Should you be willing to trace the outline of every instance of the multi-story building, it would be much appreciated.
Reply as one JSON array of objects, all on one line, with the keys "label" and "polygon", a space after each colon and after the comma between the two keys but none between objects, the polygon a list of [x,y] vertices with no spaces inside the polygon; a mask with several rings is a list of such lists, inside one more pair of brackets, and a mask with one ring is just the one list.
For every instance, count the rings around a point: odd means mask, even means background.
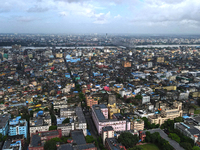
[{"label": "multi-story building", "polygon": [[102,136],[103,143],[105,146],[105,142],[106,138],[113,138],[114,136],[114,128],[113,130],[112,126],[105,126],[107,127],[103,127],[102,129],[102,133],[101,137]]},{"label": "multi-story building", "polygon": [[3,146],[2,150],[22,150],[22,145],[21,141],[15,141],[15,142],[11,140],[6,140]]},{"label": "multi-story building", "polygon": [[133,130],[137,130],[137,131],[145,129],[144,128],[144,121],[140,119],[130,119],[131,123],[131,125],[130,129]]},{"label": "multi-story building", "polygon": [[108,108],[109,118],[112,119],[113,119],[113,114],[118,113],[120,113],[120,109],[116,106],[116,103],[115,103],[112,105],[108,104]]},{"label": "multi-story building", "polygon": [[115,131],[121,131],[130,130],[130,122],[121,116],[117,115],[113,115],[114,119],[108,119],[108,108],[103,104],[99,104],[101,105],[93,105],[92,108],[92,117],[97,130],[100,135],[102,132],[102,128],[106,126],[112,126]]},{"label": "multi-story building", "polygon": [[30,136],[33,132],[34,133],[41,131],[48,131],[50,126],[51,126],[51,117],[49,112],[47,111],[38,111],[40,112],[36,112],[33,114],[33,118],[30,118],[30,125],[29,130],[30,128]]},{"label": "multi-story building", "polygon": [[3,136],[7,135],[9,128],[9,124],[10,114],[3,114],[5,115],[0,115],[0,132]]},{"label": "multi-story building", "polygon": [[76,112],[77,118],[74,123],[75,127],[75,129],[79,129],[83,130],[83,133],[86,137],[87,133],[87,125],[84,114],[83,113],[82,108],[80,107],[76,107],[75,112]]},{"label": "multi-story building", "polygon": [[58,100],[54,101],[53,106],[54,104],[54,109],[58,109],[56,110],[63,108],[67,108],[68,107],[67,100],[68,99],[61,99],[63,100]]},{"label": "multi-story building", "polygon": [[9,121],[9,130],[8,135],[11,136],[20,135],[24,135],[25,138],[27,138],[28,130],[28,124],[26,120],[25,119],[21,120],[20,121],[21,117],[22,116],[20,116],[16,117],[16,118]]},{"label": "multi-story building", "polygon": [[94,105],[98,104],[98,100],[94,98],[90,95],[86,95],[86,100],[87,106],[91,107],[90,108]]},{"label": "multi-story building", "polygon": [[30,143],[29,146],[29,150],[44,150],[44,142],[51,140],[53,138],[61,138],[62,136],[62,131],[60,130],[53,130],[51,131],[44,131],[35,133],[31,135]]},{"label": "multi-story building", "polygon": [[111,150],[126,150],[125,146],[121,145],[123,144],[118,143],[116,139],[114,138],[106,138],[105,144],[106,148],[106,149]]},{"label": "multi-story building", "polygon": [[73,118],[75,115],[75,109],[71,107],[67,108],[61,108],[60,111],[60,117],[71,118]]},{"label": "multi-story building", "polygon": [[[62,130],[62,134],[65,136],[69,136],[71,130],[75,130],[80,129],[82,130],[84,135],[86,136],[87,134],[87,124],[81,107],[76,107],[74,110],[75,112],[73,116],[70,115],[72,119],[73,120],[69,123],[65,124],[61,124],[57,125],[57,128]],[[72,108],[71,109],[72,111]]]},{"label": "multi-story building", "polygon": [[74,149],[79,150],[97,150],[97,149],[93,143],[86,143],[84,135],[82,131],[83,130],[73,130],[75,131],[71,131],[71,136],[73,140],[74,145]]},{"label": "multi-story building", "polygon": [[160,125],[164,123],[165,121],[169,119],[172,120],[175,118],[182,116],[183,113],[182,108],[182,103],[180,102],[175,102],[177,101],[173,102],[173,106],[169,107],[164,106],[159,108],[158,112],[152,116],[149,116],[148,119],[150,123],[160,124]]}]

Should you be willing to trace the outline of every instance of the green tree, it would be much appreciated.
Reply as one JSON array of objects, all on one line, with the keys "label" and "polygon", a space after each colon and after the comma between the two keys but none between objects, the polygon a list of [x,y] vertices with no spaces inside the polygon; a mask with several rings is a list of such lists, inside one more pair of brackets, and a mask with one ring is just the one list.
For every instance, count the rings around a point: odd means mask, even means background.
[{"label": "green tree", "polygon": [[177,134],[173,133],[170,133],[168,136],[172,139],[179,143],[180,143],[180,138]]},{"label": "green tree", "polygon": [[132,148],[127,149],[130,150],[145,150],[143,148],[139,146],[136,146]]},{"label": "green tree", "polygon": [[200,147],[197,146],[193,146],[192,150],[200,150]]},{"label": "green tree", "polygon": [[178,117],[174,119],[175,124],[177,122],[183,122],[183,117]]},{"label": "green tree", "polygon": [[5,141],[6,141],[8,136],[6,135],[5,135],[2,140]]},{"label": "green tree", "polygon": [[0,132],[0,143],[2,140],[3,136]]},{"label": "green tree", "polygon": [[59,142],[63,142],[62,141],[60,138],[56,137],[57,138],[52,138],[51,141]]},{"label": "green tree", "polygon": [[192,150],[192,148],[191,144],[186,142],[182,142],[181,144],[180,142],[180,146],[184,148],[186,150]]},{"label": "green tree", "polygon": [[49,132],[51,130],[57,130],[57,126],[50,126],[49,128]]},{"label": "green tree", "polygon": [[94,141],[94,140],[93,136],[87,135],[85,138],[87,143],[93,143]]},{"label": "green tree", "polygon": [[47,141],[44,145],[44,150],[57,150],[56,143],[56,141],[51,140]]},{"label": "green tree", "polygon": [[138,143],[139,139],[137,135],[134,135],[129,132],[124,132],[121,134],[120,135],[118,139],[118,142],[122,143],[126,148],[130,148],[134,146]]},{"label": "green tree", "polygon": [[70,123],[70,118],[66,118],[62,123],[62,124],[69,123]]},{"label": "green tree", "polygon": [[136,95],[135,98],[136,99],[140,100],[141,98],[142,100],[142,96],[140,95]]},{"label": "green tree", "polygon": [[61,139],[63,143],[67,143],[67,140],[71,138],[72,137],[66,137],[62,136]]}]

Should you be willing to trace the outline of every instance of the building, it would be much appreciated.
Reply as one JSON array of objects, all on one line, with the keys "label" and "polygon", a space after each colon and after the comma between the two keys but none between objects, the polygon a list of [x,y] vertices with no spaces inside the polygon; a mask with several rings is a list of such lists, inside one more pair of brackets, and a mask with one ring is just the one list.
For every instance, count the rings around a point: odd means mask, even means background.
[{"label": "building", "polygon": [[144,128],[144,121],[140,119],[131,119],[131,125],[130,129],[133,130],[137,130],[137,131],[145,129]]},{"label": "building", "polygon": [[10,114],[2,114],[4,115],[0,115],[0,133],[4,136],[8,134],[9,126],[9,124]]},{"label": "building", "polygon": [[3,146],[2,150],[22,150],[22,145],[21,141],[18,141],[6,140]]},{"label": "building", "polygon": [[71,107],[67,107],[69,108],[61,108],[60,111],[60,117],[71,118],[73,118],[75,115],[75,109]]},{"label": "building", "polygon": [[102,136],[103,143],[105,146],[105,142],[106,138],[113,138],[114,136],[114,128],[113,130],[112,126],[107,126],[102,128],[102,132],[101,136]]},{"label": "building", "polygon": [[124,68],[131,67],[131,62],[127,61],[123,61],[122,64],[122,65]]},{"label": "building", "polygon": [[113,119],[113,114],[118,113],[120,113],[120,109],[116,106],[116,96],[112,94],[109,94],[108,101],[108,106],[107,104],[108,107],[109,119]]},{"label": "building", "polygon": [[146,136],[146,133],[143,131],[139,131],[139,139],[142,141],[144,141]]},{"label": "building", "polygon": [[175,101],[171,107],[167,107],[166,105],[160,106],[159,110],[152,116],[149,116],[148,119],[150,123],[160,124],[160,125],[164,123],[165,121],[169,119],[172,120],[175,118],[182,116],[183,113],[182,108],[182,104],[181,102],[177,102]]},{"label": "building", "polygon": [[28,130],[28,124],[26,120],[24,119],[20,120],[21,118],[21,116],[20,116],[16,117],[16,118],[9,121],[9,130],[8,135],[11,136],[20,135],[24,135],[25,138],[27,138]]},{"label": "building", "polygon": [[142,104],[144,104],[150,102],[150,96],[143,96],[142,99]]},{"label": "building", "polygon": [[157,62],[160,63],[164,63],[164,59],[165,61],[164,57],[157,57]]},{"label": "building", "polygon": [[62,136],[62,131],[60,130],[53,130],[51,131],[44,131],[35,133],[34,132],[31,136],[29,147],[29,150],[44,150],[44,143],[47,141],[51,140],[53,138],[61,138]]},{"label": "building", "polygon": [[59,124],[57,125],[57,129],[61,129],[62,131],[62,135],[65,136],[69,136],[71,131],[75,129],[74,127],[75,127],[74,123],[69,123],[65,124]]},{"label": "building", "polygon": [[86,95],[86,100],[87,106],[91,107],[90,108],[94,105],[98,104],[98,100],[94,98],[90,95]]},{"label": "building", "polygon": [[56,110],[63,108],[67,108],[68,107],[67,100],[68,99],[60,99],[62,100],[57,100],[53,102],[54,108],[54,109],[58,109]]},{"label": "building", "polygon": [[83,113],[82,108],[80,107],[76,107],[75,112],[76,112],[77,118],[75,124],[75,129],[81,129],[82,130],[84,135],[86,136],[87,134],[87,125],[84,114]]},{"label": "building", "polygon": [[113,114],[114,119],[108,119],[108,108],[103,104],[99,104],[101,105],[93,105],[92,108],[92,117],[97,130],[100,135],[102,132],[102,128],[106,126],[112,126],[115,132],[116,131],[121,131],[130,130],[130,122],[124,118],[120,116],[115,114],[114,116]]},{"label": "building", "polygon": [[83,134],[82,130],[73,130],[75,131],[71,131],[71,136],[73,140],[74,148],[74,149],[79,150],[97,150],[97,149],[93,143],[86,143],[85,138]]},{"label": "building", "polygon": [[30,128],[30,136],[33,132],[34,133],[42,131],[48,131],[50,126],[51,126],[51,117],[49,112],[47,111],[37,111],[39,112],[34,112],[32,119],[31,117],[29,123],[30,123],[29,126],[30,124],[29,130]]},{"label": "building", "polygon": [[118,141],[114,138],[106,138],[106,139],[105,143],[106,149],[111,150],[126,150],[125,146],[124,146],[117,142]]},{"label": "building", "polygon": [[67,109],[63,109],[66,110],[63,114],[71,117],[71,122],[66,124],[59,124],[57,127],[57,128],[62,130],[62,134],[65,136],[69,136],[71,130],[75,130],[80,129],[82,130],[84,135],[86,136],[87,134],[87,124],[81,107],[77,107],[74,109],[75,108],[70,108],[70,112],[72,112],[72,114],[70,114],[68,113]]}]

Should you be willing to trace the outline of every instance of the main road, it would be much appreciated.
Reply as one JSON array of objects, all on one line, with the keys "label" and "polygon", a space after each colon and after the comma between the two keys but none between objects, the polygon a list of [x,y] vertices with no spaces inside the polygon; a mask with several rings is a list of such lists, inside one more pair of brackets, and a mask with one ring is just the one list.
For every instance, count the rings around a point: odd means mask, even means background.
[{"label": "main road", "polygon": [[158,132],[163,139],[167,140],[172,147],[176,150],[185,150],[179,145],[180,144],[175,141],[169,138],[165,132],[159,128],[156,129],[148,130],[146,131],[150,131],[148,132],[153,133]]}]

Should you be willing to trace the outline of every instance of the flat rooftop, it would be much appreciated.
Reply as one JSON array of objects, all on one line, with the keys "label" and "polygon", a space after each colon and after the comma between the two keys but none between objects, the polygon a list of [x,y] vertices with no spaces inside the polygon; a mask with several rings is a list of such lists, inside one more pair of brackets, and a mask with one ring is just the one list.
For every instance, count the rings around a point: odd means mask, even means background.
[{"label": "flat rooftop", "polygon": [[82,131],[80,130],[76,130],[78,131],[71,131],[71,136],[73,140],[77,145],[81,145],[86,144],[85,138]]},{"label": "flat rooftop", "polygon": [[84,115],[81,107],[76,107],[75,111],[78,118],[78,122],[81,123],[86,123],[85,116]]}]

